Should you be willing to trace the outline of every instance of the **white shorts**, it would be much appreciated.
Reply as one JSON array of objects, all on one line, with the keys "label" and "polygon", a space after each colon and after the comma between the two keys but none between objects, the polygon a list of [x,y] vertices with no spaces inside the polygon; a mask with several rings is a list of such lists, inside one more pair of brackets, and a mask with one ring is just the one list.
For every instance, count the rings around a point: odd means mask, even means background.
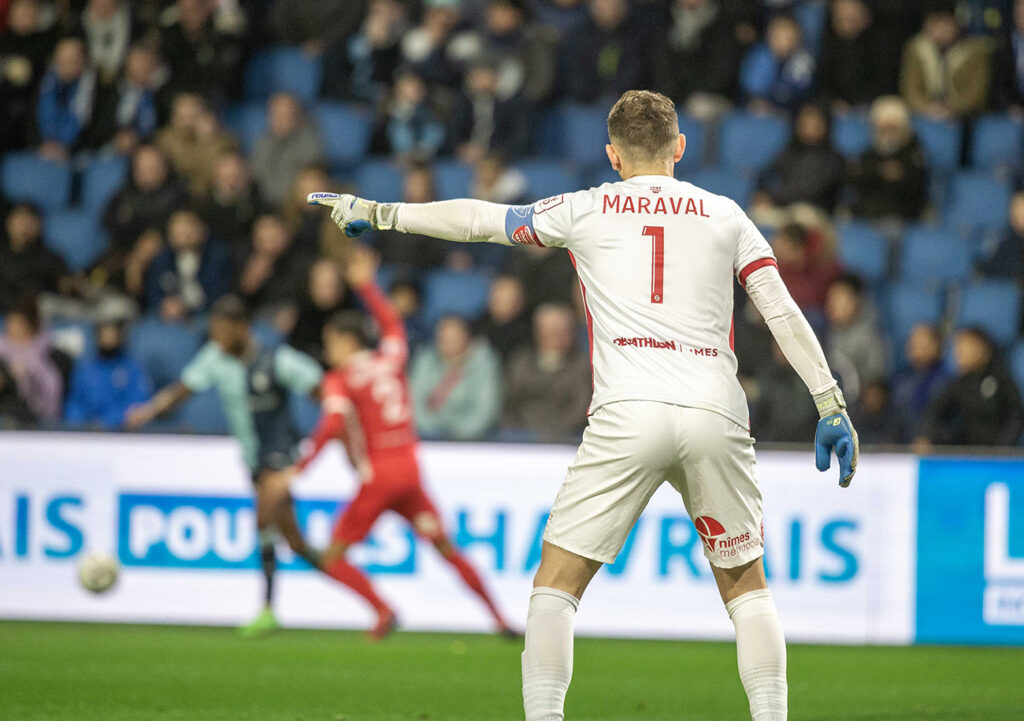
[{"label": "white shorts", "polygon": [[762,500],[755,472],[754,442],[748,431],[725,417],[711,411],[651,401],[619,401],[602,406],[591,417],[578,452],[553,505],[543,540],[583,557],[611,564],[654,492],[667,480],[680,494],[687,511],[703,541],[705,555],[713,566],[729,568],[745,564],[763,555]]}]

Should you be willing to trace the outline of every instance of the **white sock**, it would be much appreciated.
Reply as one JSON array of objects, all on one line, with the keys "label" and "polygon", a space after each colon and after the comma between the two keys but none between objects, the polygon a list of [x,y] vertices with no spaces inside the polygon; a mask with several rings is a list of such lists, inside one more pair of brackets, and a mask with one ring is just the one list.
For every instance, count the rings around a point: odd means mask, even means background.
[{"label": "white sock", "polygon": [[568,593],[550,588],[539,587],[534,589],[531,595],[525,634],[525,649],[522,655],[523,695],[526,721],[562,721],[565,696],[571,679],[573,660],[573,619],[580,600]]},{"label": "white sock", "polygon": [[787,721],[786,647],[781,625],[769,591],[764,589],[746,593],[727,603],[726,608],[736,630],[738,666],[740,678],[748,697],[753,721]]}]

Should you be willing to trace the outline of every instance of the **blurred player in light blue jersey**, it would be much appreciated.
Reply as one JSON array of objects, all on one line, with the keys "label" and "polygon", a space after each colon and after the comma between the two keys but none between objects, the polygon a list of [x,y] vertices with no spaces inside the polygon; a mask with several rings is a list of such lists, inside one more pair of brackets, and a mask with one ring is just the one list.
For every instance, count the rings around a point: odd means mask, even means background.
[{"label": "blurred player in light blue jersey", "polygon": [[227,296],[214,303],[210,317],[209,340],[182,372],[180,381],[162,390],[151,401],[128,412],[127,427],[136,429],[177,407],[195,393],[216,387],[231,432],[239,441],[255,487],[262,568],[266,579],[264,609],[252,622],[240,630],[246,636],[257,636],[277,628],[278,624],[272,608],[273,581],[276,568],[275,529],[283,535],[292,550],[318,568],[320,556],[307,546],[299,529],[289,488],[297,455],[297,443],[302,437],[292,425],[288,402],[289,392],[307,395],[317,392],[322,376],[322,369],[314,359],[286,345],[270,348],[261,347],[251,336],[248,314],[243,301],[233,296]]}]

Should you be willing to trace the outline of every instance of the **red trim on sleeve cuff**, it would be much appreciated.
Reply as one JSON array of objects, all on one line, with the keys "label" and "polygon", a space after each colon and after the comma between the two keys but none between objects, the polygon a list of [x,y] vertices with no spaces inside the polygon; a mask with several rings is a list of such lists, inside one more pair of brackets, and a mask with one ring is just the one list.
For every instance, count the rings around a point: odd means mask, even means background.
[{"label": "red trim on sleeve cuff", "polygon": [[762,258],[747,265],[739,272],[738,279],[740,284],[745,287],[747,278],[754,272],[762,268],[770,266],[778,268],[777,261],[773,258]]}]

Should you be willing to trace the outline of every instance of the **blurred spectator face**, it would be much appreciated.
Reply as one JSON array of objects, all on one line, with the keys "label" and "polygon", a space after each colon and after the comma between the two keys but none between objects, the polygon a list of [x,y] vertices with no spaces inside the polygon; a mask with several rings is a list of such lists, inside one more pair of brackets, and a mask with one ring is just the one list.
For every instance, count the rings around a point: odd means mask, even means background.
[{"label": "blurred spectator face", "polygon": [[877,99],[873,104],[871,111],[871,117],[874,148],[884,155],[891,155],[905,146],[911,137],[911,128],[909,111],[905,103],[900,97],[888,96]]},{"label": "blurred spectator face", "polygon": [[772,241],[772,246],[780,267],[787,268],[797,268],[802,267],[807,263],[806,234],[797,226],[787,226],[778,230]]},{"label": "blurred spectator face", "polygon": [[396,78],[394,93],[396,103],[405,106],[416,106],[422,103],[426,97],[426,86],[422,79],[416,74],[408,72],[404,72]]},{"label": "blurred spectator face", "polygon": [[496,2],[492,2],[488,9],[486,18],[487,28],[490,33],[497,36],[502,36],[514,32],[523,25],[523,11],[510,2],[499,0]]},{"label": "blurred spectator face", "polygon": [[906,355],[912,367],[917,370],[923,370],[931,367],[941,359],[941,338],[936,328],[928,324],[917,324],[912,330],[908,338],[906,346]]},{"label": "blurred spectator face", "polygon": [[22,251],[37,242],[41,232],[41,219],[35,210],[28,206],[21,205],[13,208],[8,214],[5,224],[6,233],[11,249],[17,252]]},{"label": "blurred spectator face", "polygon": [[14,0],[11,4],[8,13],[8,28],[16,35],[27,35],[36,31],[39,27],[39,8],[36,0]]},{"label": "blurred spectator face", "polygon": [[435,340],[437,351],[442,360],[446,362],[452,362],[461,359],[467,352],[470,346],[471,336],[468,326],[463,319],[455,317],[446,317],[439,322],[435,333]]},{"label": "blurred spectator face", "polygon": [[419,293],[414,286],[408,283],[399,283],[392,288],[390,294],[390,298],[402,318],[409,318],[415,315],[419,311],[420,303]]},{"label": "blurred spectator face", "polygon": [[860,400],[861,409],[867,413],[875,415],[883,413],[888,407],[888,389],[884,383],[877,381],[871,381],[864,386],[861,393]]},{"label": "blurred spectator face", "polygon": [[149,84],[152,77],[158,66],[158,60],[155,53],[149,48],[145,46],[135,46],[130,51],[126,59],[125,74],[128,81],[132,84],[138,86],[145,86]]},{"label": "blurred spectator face", "polygon": [[197,139],[208,139],[215,138],[220,130],[219,120],[216,114],[204,105],[197,116],[195,124],[195,131]]},{"label": "blurred spectator face", "polygon": [[199,118],[204,110],[204,105],[199,96],[189,93],[184,93],[176,96],[173,102],[171,121],[171,126],[177,131],[195,134]]},{"label": "blurred spectator face", "polygon": [[488,312],[492,319],[499,323],[505,323],[512,320],[521,314],[525,305],[523,285],[519,279],[512,276],[501,276],[492,283],[489,298]]},{"label": "blurred spectator face", "polygon": [[109,322],[99,323],[96,329],[96,336],[97,348],[101,356],[107,357],[111,357],[119,354],[123,346],[123,327],[118,323]]},{"label": "blurred spectator face", "polygon": [[869,10],[862,0],[836,0],[832,8],[832,30],[838,38],[845,40],[856,39],[869,25],[871,20]]},{"label": "blurred spectator face", "polygon": [[818,106],[808,105],[801,108],[797,117],[795,130],[797,137],[803,144],[814,146],[823,144],[827,140],[828,122],[823,111]]},{"label": "blurred spectator face", "polygon": [[801,32],[798,24],[791,18],[783,16],[777,16],[771,20],[767,29],[766,36],[768,46],[773,54],[778,58],[789,58],[801,45]]},{"label": "blurred spectator face", "polygon": [[590,7],[590,13],[593,20],[599,29],[606,31],[610,31],[616,29],[625,18],[628,12],[628,6],[624,0],[591,0]]},{"label": "blurred spectator face", "polygon": [[1015,25],[1018,30],[1024,31],[1024,0],[1016,0],[1014,5],[1013,14]]},{"label": "blurred spectator face", "polygon": [[490,189],[496,184],[505,170],[504,165],[500,158],[493,155],[486,155],[475,165],[474,183],[484,189]]},{"label": "blurred spectator face", "polygon": [[276,257],[281,255],[286,250],[290,243],[289,232],[283,219],[274,215],[264,215],[257,219],[254,225],[252,242],[255,252]]},{"label": "blurred spectator face", "polygon": [[1019,235],[1024,236],[1024,192],[1016,192],[1011,199],[1009,213],[1009,223],[1013,231]]},{"label": "blurred spectator face", "polygon": [[992,357],[993,351],[987,341],[972,331],[961,331],[956,334],[954,345],[954,358],[958,373],[964,375],[984,370],[988,365]]},{"label": "blurred spectator face", "polygon": [[546,355],[566,356],[573,346],[574,337],[573,318],[571,311],[567,307],[557,306],[541,306],[536,312],[534,320],[534,339],[539,354]]},{"label": "blurred spectator face", "polygon": [[433,177],[429,169],[423,168],[418,168],[409,171],[404,178],[403,193],[404,202],[415,203],[433,202],[434,197]]},{"label": "blurred spectator face", "polygon": [[198,251],[201,247],[205,238],[206,230],[202,221],[196,213],[188,210],[179,210],[174,213],[169,220],[167,233],[169,246],[176,252]]},{"label": "blurred spectator face", "polygon": [[134,184],[142,191],[153,191],[164,185],[168,176],[168,165],[165,157],[161,151],[153,146],[142,146],[135,152],[132,162],[132,177]]},{"label": "blurred spectator face", "polygon": [[183,29],[190,34],[199,32],[205,25],[211,16],[213,9],[209,0],[178,0],[177,6],[180,23]]},{"label": "blurred spectator face", "polygon": [[119,4],[117,0],[89,0],[87,7],[87,11],[92,17],[100,19],[107,19],[111,17],[117,12]]},{"label": "blurred spectator face", "polygon": [[268,113],[269,129],[273,136],[284,137],[294,132],[300,127],[302,120],[302,109],[297,99],[287,93],[277,93],[269,101]]},{"label": "blurred spectator face", "polygon": [[494,68],[482,65],[477,65],[469,69],[466,76],[466,84],[469,91],[472,95],[494,96],[496,92],[498,83],[498,73]]},{"label": "blurred spectator face", "polygon": [[329,191],[333,184],[322,168],[312,167],[301,171],[297,177],[294,185],[292,194],[293,202],[307,212],[319,215],[320,209],[315,206],[309,206],[306,201],[309,194],[314,192]]},{"label": "blurred spectator face", "polygon": [[29,343],[34,339],[38,331],[35,321],[35,319],[29,317],[25,312],[18,310],[13,310],[7,316],[5,326],[6,335],[8,340],[15,343]]},{"label": "blurred spectator face", "polygon": [[247,166],[243,158],[240,154],[232,152],[220,156],[214,165],[213,174],[213,185],[215,194],[222,198],[235,198],[241,195],[249,185],[249,174]]},{"label": "blurred spectator face", "polygon": [[954,14],[946,11],[928,13],[924,21],[923,32],[928,39],[940,47],[947,47],[955,41],[959,33],[959,27]]},{"label": "blurred spectator face", "polygon": [[856,290],[848,283],[840,281],[832,284],[827,291],[825,306],[825,312],[830,324],[841,326],[847,325],[856,319],[860,311],[860,299]]},{"label": "blurred spectator face", "polygon": [[87,58],[83,42],[77,38],[64,38],[58,43],[54,52],[54,70],[59,80],[66,83],[78,80],[85,71]]},{"label": "blurred spectator face", "polygon": [[437,43],[443,40],[459,21],[459,13],[456,7],[452,7],[443,3],[436,3],[426,8],[423,18],[423,25],[430,33]]},{"label": "blurred spectator face", "polygon": [[320,259],[313,264],[310,271],[309,291],[311,299],[314,305],[321,309],[328,309],[336,307],[342,298],[343,288],[340,274],[334,262],[327,259]]}]

